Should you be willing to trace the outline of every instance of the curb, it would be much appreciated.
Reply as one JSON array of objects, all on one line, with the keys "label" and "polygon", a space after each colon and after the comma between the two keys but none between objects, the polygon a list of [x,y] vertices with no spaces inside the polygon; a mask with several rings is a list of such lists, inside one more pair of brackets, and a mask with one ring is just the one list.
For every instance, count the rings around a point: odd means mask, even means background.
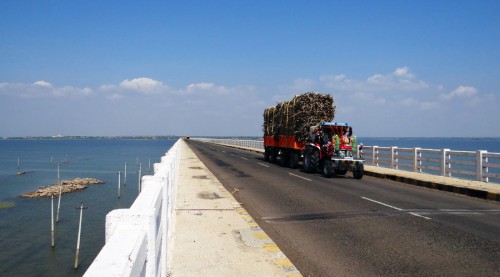
[{"label": "curb", "polygon": [[365,170],[365,174],[372,177],[380,178],[413,185],[455,193],[469,196],[479,198],[496,201],[500,201],[500,194],[479,189],[463,187],[445,184],[435,182],[425,181],[420,180],[412,178],[389,174],[386,174],[375,172]]},{"label": "curb", "polygon": [[286,256],[270,237],[265,233],[241,204],[237,202],[232,194],[238,192],[238,189],[230,193],[210,171],[210,174],[219,190],[224,197],[230,199],[233,205],[234,212],[240,216],[249,226],[249,230],[241,230],[240,233],[245,244],[249,246],[262,248],[273,256],[275,266],[282,269],[284,274],[288,277],[301,277],[302,275],[290,260]]}]

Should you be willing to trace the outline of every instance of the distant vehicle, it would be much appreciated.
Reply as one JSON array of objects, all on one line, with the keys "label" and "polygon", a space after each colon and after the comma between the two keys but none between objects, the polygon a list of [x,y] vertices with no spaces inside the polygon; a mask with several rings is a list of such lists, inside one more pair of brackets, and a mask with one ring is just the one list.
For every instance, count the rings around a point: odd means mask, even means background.
[{"label": "distant vehicle", "polygon": [[[264,157],[266,161],[277,162],[282,166],[288,166],[292,168],[297,168],[302,160],[304,171],[311,172],[321,171],[326,178],[335,175],[345,175],[348,171],[352,171],[354,179],[361,179],[364,174],[364,161],[362,152],[363,146],[358,144],[351,127],[348,123],[324,121],[324,118],[333,119],[334,108],[332,108],[333,99],[331,96],[311,93],[296,96],[292,101],[279,103],[274,107],[269,108],[264,111]],[[286,120],[286,128],[275,122],[281,118]],[[308,96],[301,107],[292,107],[299,104],[303,95]],[[302,122],[318,122],[312,126],[305,126]],[[310,107],[316,107],[316,110],[310,111]],[[320,101],[329,103],[323,106]],[[289,110],[300,111],[294,113]],[[308,104],[315,101],[314,105]],[[323,112],[323,110],[331,110]]]}]

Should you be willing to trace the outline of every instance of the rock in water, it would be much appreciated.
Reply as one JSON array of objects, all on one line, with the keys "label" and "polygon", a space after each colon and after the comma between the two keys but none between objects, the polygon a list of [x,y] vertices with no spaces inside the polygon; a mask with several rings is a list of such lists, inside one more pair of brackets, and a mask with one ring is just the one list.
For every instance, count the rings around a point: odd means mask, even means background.
[{"label": "rock in water", "polygon": [[93,178],[76,178],[69,180],[63,180],[58,183],[45,186],[39,188],[38,190],[20,195],[21,197],[36,198],[56,196],[58,195],[60,190],[60,186],[62,186],[61,194],[62,194],[84,189],[88,187],[88,185],[93,184],[103,184],[104,182],[100,180]]}]

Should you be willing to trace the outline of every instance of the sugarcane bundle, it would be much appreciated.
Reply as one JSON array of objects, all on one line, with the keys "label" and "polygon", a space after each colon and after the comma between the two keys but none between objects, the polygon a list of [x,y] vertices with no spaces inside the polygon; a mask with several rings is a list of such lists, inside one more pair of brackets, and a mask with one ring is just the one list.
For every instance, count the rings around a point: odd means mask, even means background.
[{"label": "sugarcane bundle", "polygon": [[334,117],[335,113],[334,99],[331,95],[314,92],[310,92],[294,96],[292,100],[280,102],[275,106],[265,109],[264,114],[264,118],[263,129],[264,135],[273,136],[278,139],[280,135],[294,135],[296,140],[300,142],[306,141],[309,135],[308,133],[310,127],[325,121],[332,121]]}]

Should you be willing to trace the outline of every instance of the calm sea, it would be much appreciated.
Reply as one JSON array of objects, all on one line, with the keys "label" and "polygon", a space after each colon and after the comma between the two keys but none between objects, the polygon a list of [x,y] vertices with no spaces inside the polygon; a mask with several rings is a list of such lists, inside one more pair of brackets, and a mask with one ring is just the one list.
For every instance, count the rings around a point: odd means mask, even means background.
[{"label": "calm sea", "polygon": [[[142,175],[153,174],[153,164],[159,161],[175,142],[175,140],[130,140],[108,139],[89,139],[85,140],[0,140],[0,276],[81,276],[97,255],[104,244],[105,227],[105,215],[113,209],[129,208],[138,195],[138,165],[142,164]],[[40,199],[20,198],[19,194],[35,190],[39,187],[57,182],[57,167],[58,163],[60,168],[60,180],[81,177],[88,177],[100,179],[106,183],[99,185],[93,185],[82,191],[64,194],[61,201],[60,220],[55,227],[55,247],[51,248],[51,200],[46,198]],[[83,212],[83,218],[78,270],[74,270],[74,263],[78,232],[79,208],[81,201],[86,208]],[[118,171],[121,171],[121,197],[117,198]],[[18,157],[20,162],[19,170],[28,172],[23,175],[16,175],[18,168]],[[124,167],[127,163],[127,176],[125,185]],[[57,199],[54,199],[54,209],[57,209]]]}]

